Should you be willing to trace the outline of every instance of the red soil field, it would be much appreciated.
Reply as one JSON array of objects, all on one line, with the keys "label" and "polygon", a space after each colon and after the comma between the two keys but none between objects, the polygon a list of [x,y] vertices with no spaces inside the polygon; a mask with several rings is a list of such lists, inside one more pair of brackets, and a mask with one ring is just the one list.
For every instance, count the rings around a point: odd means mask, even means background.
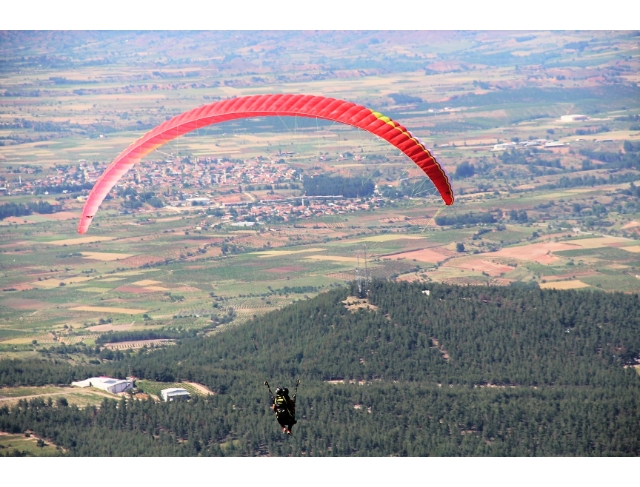
[{"label": "red soil field", "polygon": [[226,203],[224,204],[233,203],[238,203],[243,202],[247,200],[246,196],[244,196],[241,194],[235,194],[237,195],[216,196],[215,200],[217,204],[218,203]]},{"label": "red soil field", "polygon": [[280,200],[284,198],[283,196],[279,195],[272,195],[266,194],[268,195],[260,195],[260,199],[262,200],[266,200],[271,201]]},{"label": "red soil field", "polygon": [[0,301],[0,305],[9,307],[15,309],[25,310],[36,309],[43,309],[51,306],[45,302],[32,299],[22,298],[9,298],[4,300]]},{"label": "red soil field", "polygon": [[509,248],[504,248],[496,252],[489,254],[483,254],[487,257],[502,257],[513,258],[532,261],[543,264],[549,264],[559,259],[551,253],[555,251],[572,250],[580,249],[580,246],[559,242],[545,242]]},{"label": "red soil field", "polygon": [[489,261],[477,259],[478,260],[469,260],[462,262],[458,262],[454,261],[446,263],[443,267],[451,267],[469,270],[473,270],[485,272],[491,276],[500,276],[500,274],[508,272],[514,269],[513,267],[507,265],[494,263]]},{"label": "red soil field", "polygon": [[443,260],[448,256],[443,253],[435,251],[431,249],[423,249],[419,250],[411,251],[393,255],[392,257],[398,259],[415,259],[420,261],[432,263],[436,263]]}]

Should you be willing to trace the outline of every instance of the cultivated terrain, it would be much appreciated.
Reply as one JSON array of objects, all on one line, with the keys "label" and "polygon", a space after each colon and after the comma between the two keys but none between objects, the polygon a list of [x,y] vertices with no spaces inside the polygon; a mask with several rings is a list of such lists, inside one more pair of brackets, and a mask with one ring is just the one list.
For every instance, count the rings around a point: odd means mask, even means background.
[{"label": "cultivated terrain", "polygon": [[[69,382],[97,372],[139,377],[139,398],[152,399],[145,407],[167,407],[154,401],[161,387],[204,385],[217,394],[173,407],[235,412],[238,393],[262,412],[260,383],[267,374],[292,382],[298,374],[313,381],[305,415],[327,394],[348,395],[349,413],[369,418],[360,382],[375,388],[376,404],[389,393],[411,402],[424,393],[442,395],[448,379],[471,390],[452,394],[487,395],[487,407],[509,395],[521,412],[565,382],[533,367],[541,355],[530,351],[534,341],[516,344],[528,353],[511,357],[513,343],[504,343],[498,355],[462,365],[452,348],[458,336],[453,328],[416,340],[457,371],[434,376],[378,365],[362,376],[331,361],[334,330],[312,328],[287,342],[297,350],[288,361],[271,360],[281,348],[260,352],[264,338],[249,333],[278,319],[278,312],[305,314],[315,299],[337,300],[348,317],[393,316],[394,302],[383,314],[380,302],[359,300],[351,287],[357,278],[429,286],[473,286],[490,294],[533,292],[535,296],[571,296],[570,317],[590,300],[636,299],[640,290],[640,37],[634,32],[4,32],[0,33],[0,374],[0,406],[16,407],[22,399],[39,401],[34,408],[79,407],[79,415],[95,406],[106,411],[100,391],[69,389]],[[339,98],[367,106],[400,122],[429,147],[448,173],[457,197],[454,206],[445,207],[430,182],[414,164],[387,143],[357,129],[311,119],[280,117],[228,122],[191,133],[159,148],[123,177],[104,202],[86,236],[75,233],[83,202],[99,175],[120,152],[151,128],[188,109],[228,98],[263,93],[307,93]],[[504,445],[492,434],[477,442],[477,418],[459,434],[472,445],[456,451],[459,442],[425,444],[393,442],[383,448],[357,446],[322,432],[326,445],[283,447],[279,440],[243,434],[249,426],[236,423],[185,445],[189,454],[455,454],[638,454],[636,442],[604,445],[601,435],[617,438],[626,420],[601,430],[580,448],[563,438],[553,450],[549,436],[518,444],[516,426],[501,424]],[[590,394],[605,383],[617,402],[623,386],[638,391],[631,376],[639,351],[632,338],[617,336],[593,342],[593,352],[621,377],[596,386],[580,378],[576,394]],[[220,343],[238,349],[214,360],[238,359],[244,352],[261,354],[236,380],[203,368],[184,375],[174,365]],[[37,443],[43,431],[27,438],[0,436],[0,443],[33,454],[115,454],[117,449],[75,449],[68,437],[55,448]],[[157,449],[146,437],[137,453],[185,454],[170,441]],[[627,322],[587,317],[594,327],[638,327],[637,317],[628,314]],[[508,367],[497,374],[490,364],[505,361],[534,369],[529,375]],[[563,408],[588,396],[553,396]],[[148,364],[154,354],[167,360],[166,370]],[[398,350],[413,349],[412,340],[396,337]],[[294,331],[307,325],[297,318],[288,323]],[[568,316],[557,325],[571,336]],[[27,421],[12,434],[35,430]],[[171,431],[179,445],[188,434]],[[570,347],[567,357],[585,353]],[[266,415],[262,428],[274,429]],[[396,352],[386,350],[385,365]],[[150,437],[161,438],[164,425]],[[638,409],[623,409],[633,418]],[[500,318],[497,326],[513,326]]]}]

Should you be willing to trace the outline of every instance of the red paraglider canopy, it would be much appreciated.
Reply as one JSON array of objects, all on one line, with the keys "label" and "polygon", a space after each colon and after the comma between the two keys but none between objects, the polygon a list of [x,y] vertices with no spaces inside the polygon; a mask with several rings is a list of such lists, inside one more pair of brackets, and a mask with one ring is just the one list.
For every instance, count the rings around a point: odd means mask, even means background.
[{"label": "red paraglider canopy", "polygon": [[83,235],[88,229],[100,205],[108,193],[117,182],[131,167],[145,156],[166,143],[184,134],[203,127],[222,122],[238,119],[268,116],[296,116],[323,119],[357,127],[384,139],[399,149],[418,165],[433,182],[446,205],[451,205],[454,201],[453,190],[444,169],[424,145],[403,126],[377,112],[363,106],[341,100],[321,96],[285,94],[240,97],[213,103],[185,112],[168,120],[150,131],[132,144],[115,159],[98,179],[85,204],[78,227],[78,232]]}]

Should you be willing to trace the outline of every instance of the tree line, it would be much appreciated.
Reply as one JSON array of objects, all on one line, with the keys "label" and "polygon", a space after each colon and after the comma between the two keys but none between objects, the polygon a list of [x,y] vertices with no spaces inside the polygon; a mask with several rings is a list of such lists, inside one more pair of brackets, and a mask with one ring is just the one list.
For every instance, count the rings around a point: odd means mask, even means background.
[{"label": "tree line", "polygon": [[189,337],[195,337],[197,334],[197,329],[175,331],[177,330],[163,330],[138,330],[119,332],[108,332],[100,335],[95,341],[97,345],[103,345],[107,343],[111,343],[131,341],[142,340],[167,339],[179,339]]},{"label": "tree line", "polygon": [[435,218],[435,223],[440,226],[451,225],[477,224],[484,223],[488,224],[497,222],[495,216],[491,212],[475,213],[470,212],[470,213],[455,215],[440,215]]},{"label": "tree line", "polygon": [[580,155],[596,160],[607,163],[607,168],[632,169],[640,170],[640,144],[634,144],[626,140],[623,145],[626,152],[596,151],[586,149],[582,149],[579,151]]},{"label": "tree line", "polygon": [[17,203],[7,203],[0,205],[0,219],[2,219],[13,216],[25,216],[33,213],[46,214],[50,214],[56,212],[56,207],[47,202],[39,200],[26,203],[27,204]]}]

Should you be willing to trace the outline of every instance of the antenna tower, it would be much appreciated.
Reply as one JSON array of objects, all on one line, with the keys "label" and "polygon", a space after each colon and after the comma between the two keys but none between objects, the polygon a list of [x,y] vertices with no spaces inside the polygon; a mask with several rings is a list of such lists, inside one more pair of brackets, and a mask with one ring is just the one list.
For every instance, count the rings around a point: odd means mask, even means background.
[{"label": "antenna tower", "polygon": [[356,278],[358,290],[358,297],[360,298],[362,295],[362,283],[360,265],[360,254],[359,249],[356,253],[357,264],[356,271]]},{"label": "antenna tower", "polygon": [[[356,274],[356,278],[358,289],[358,298],[365,298],[368,294],[370,278],[368,268],[368,261],[366,247],[366,243],[361,250],[357,250],[356,255],[357,261]],[[364,265],[364,269],[361,268],[360,263],[361,256],[362,256]]]},{"label": "antenna tower", "polygon": [[369,295],[368,294],[370,279],[368,268],[368,264],[367,251],[366,244],[364,244],[364,252],[365,278],[365,295]]}]

